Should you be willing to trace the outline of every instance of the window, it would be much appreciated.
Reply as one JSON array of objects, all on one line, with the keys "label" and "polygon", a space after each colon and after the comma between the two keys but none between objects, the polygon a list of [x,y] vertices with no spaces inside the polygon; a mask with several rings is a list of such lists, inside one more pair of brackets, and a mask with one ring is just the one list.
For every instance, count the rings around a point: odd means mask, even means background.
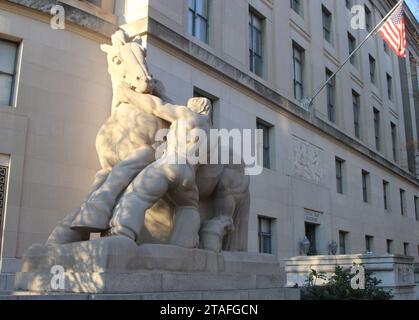
[{"label": "window", "polygon": [[262,32],[263,20],[260,15],[252,9],[249,12],[249,41],[250,71],[261,77],[263,76],[263,34]]},{"label": "window", "polygon": [[419,197],[415,196],[414,198],[414,202],[415,216],[416,220],[419,221]]},{"label": "window", "polygon": [[[337,121],[336,120],[335,99],[335,78],[334,78],[328,82],[326,90],[327,96],[328,120],[334,123]],[[326,80],[328,80],[333,74],[330,70],[326,69]]]},{"label": "window", "polygon": [[365,7],[365,11],[366,25],[367,31],[370,32],[374,29],[373,28],[372,14],[370,10],[366,5]]},{"label": "window", "polygon": [[203,42],[208,43],[209,41],[209,0],[189,0],[189,8],[188,12],[189,26],[189,33]]},{"label": "window", "polygon": [[403,245],[404,252],[404,256],[409,256],[410,254],[409,245],[410,244],[405,242]]},{"label": "window", "polygon": [[370,174],[366,171],[363,170],[362,173],[362,182],[363,200],[366,203],[370,202],[369,201],[369,182]]},{"label": "window", "polygon": [[14,87],[16,75],[16,68],[17,60],[18,44],[8,41],[0,39],[0,98],[0,107],[5,106],[13,106],[13,101]]},{"label": "window", "polygon": [[387,239],[386,243],[387,251],[388,254],[392,254],[393,252],[393,240]]},{"label": "window", "polygon": [[[356,48],[356,40],[353,35],[348,32],[348,38],[349,54],[352,54]],[[350,60],[350,63],[355,66],[356,64],[356,54],[352,56]]]},{"label": "window", "polygon": [[332,42],[332,15],[330,11],[324,6],[322,6],[323,27],[323,31],[324,39],[330,43]]},{"label": "window", "polygon": [[347,244],[348,232],[343,231],[339,231],[339,253],[342,255],[344,255],[348,253],[347,248]]},{"label": "window", "polygon": [[389,210],[390,206],[389,205],[389,197],[388,199],[389,193],[389,183],[387,181],[383,181],[383,194],[384,208],[385,210]]},{"label": "window", "polygon": [[262,130],[263,130],[263,147],[262,145],[263,151],[263,167],[267,169],[271,169],[271,163],[270,154],[271,152],[270,147],[271,149],[270,137],[272,126],[261,120],[257,120],[257,129]]},{"label": "window", "polygon": [[354,90],[352,93],[353,106],[354,122],[354,129],[355,137],[359,139],[361,138],[360,116],[360,96]]},{"label": "window", "polygon": [[272,219],[261,217],[259,217],[259,251],[260,253],[271,254],[273,253],[272,248]]},{"label": "window", "polygon": [[377,109],[373,108],[374,118],[374,126],[375,140],[375,144],[377,151],[380,151],[381,149],[381,138],[380,140],[381,132],[380,116],[380,112]]},{"label": "window", "polygon": [[400,190],[400,201],[401,215],[404,216],[406,215],[406,194],[405,190],[401,189]]},{"label": "window", "polygon": [[370,79],[372,84],[375,84],[376,82],[376,60],[370,55],[369,54],[369,59],[370,75]]},{"label": "window", "polygon": [[372,253],[374,249],[373,246],[374,237],[372,236],[367,235],[365,238],[366,252],[367,253]]},{"label": "window", "polygon": [[398,137],[397,130],[397,126],[393,123],[391,123],[391,128],[392,146],[392,151],[393,159],[396,163],[398,160],[397,143],[397,135]]},{"label": "window", "polygon": [[337,158],[335,159],[336,167],[336,178],[337,192],[341,194],[345,193],[344,192],[343,179],[343,169],[345,161],[341,159]]},{"label": "window", "polygon": [[386,76],[387,82],[387,88],[388,98],[391,102],[393,99],[393,83],[392,78],[387,72]]},{"label": "window", "polygon": [[2,238],[3,223],[3,219],[5,210],[6,202],[7,187],[9,158],[0,154],[0,255],[2,246],[1,242]]},{"label": "window", "polygon": [[102,0],[87,0],[87,2],[89,2],[95,5],[96,6],[101,7],[101,4]]},{"label": "window", "polygon": [[303,11],[302,0],[290,0],[290,5],[293,10],[298,14],[302,16],[303,15]]},{"label": "window", "polygon": [[304,66],[303,64],[304,54],[304,50],[300,48],[297,44],[294,43],[293,48],[293,70],[294,76],[294,95],[295,99],[300,100],[302,100],[304,96],[304,92],[303,71]]}]

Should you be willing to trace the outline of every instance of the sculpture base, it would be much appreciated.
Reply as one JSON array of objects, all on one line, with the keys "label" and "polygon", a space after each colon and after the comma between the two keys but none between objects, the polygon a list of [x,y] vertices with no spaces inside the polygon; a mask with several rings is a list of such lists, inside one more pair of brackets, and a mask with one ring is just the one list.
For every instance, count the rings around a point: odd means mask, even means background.
[{"label": "sculpture base", "polygon": [[[66,245],[54,246],[33,245],[23,258],[22,271],[16,275],[15,290],[36,293],[49,293],[116,294],[129,298],[126,294],[132,294],[138,298],[148,298],[159,297],[163,298],[178,297],[184,299],[186,295],[194,299],[216,297],[254,299],[271,296],[277,299],[286,298],[284,287],[285,281],[284,274],[275,256],[248,253],[230,252],[217,253],[198,249],[188,249],[167,245],[138,245],[129,239],[122,237],[112,237]],[[298,297],[298,293],[288,289],[289,299]],[[64,270],[61,278],[51,271]]]}]

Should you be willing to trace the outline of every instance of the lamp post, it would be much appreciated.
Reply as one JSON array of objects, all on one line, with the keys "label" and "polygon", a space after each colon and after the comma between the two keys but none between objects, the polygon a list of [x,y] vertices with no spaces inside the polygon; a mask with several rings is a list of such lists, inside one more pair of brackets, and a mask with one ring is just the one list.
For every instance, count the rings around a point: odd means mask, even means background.
[{"label": "lamp post", "polygon": [[329,245],[329,251],[332,255],[336,255],[337,254],[338,246],[336,242],[336,241],[333,240]]},{"label": "lamp post", "polygon": [[310,250],[311,243],[307,237],[307,235],[302,242],[301,240],[300,246],[301,250],[301,252],[306,256],[307,256]]}]

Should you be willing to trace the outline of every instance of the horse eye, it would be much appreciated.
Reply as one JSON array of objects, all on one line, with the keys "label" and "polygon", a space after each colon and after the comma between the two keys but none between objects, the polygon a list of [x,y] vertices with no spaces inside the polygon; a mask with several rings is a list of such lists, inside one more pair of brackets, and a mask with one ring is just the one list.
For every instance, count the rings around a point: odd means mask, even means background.
[{"label": "horse eye", "polygon": [[117,57],[114,57],[113,60],[114,63],[118,65],[119,65],[123,62]]}]

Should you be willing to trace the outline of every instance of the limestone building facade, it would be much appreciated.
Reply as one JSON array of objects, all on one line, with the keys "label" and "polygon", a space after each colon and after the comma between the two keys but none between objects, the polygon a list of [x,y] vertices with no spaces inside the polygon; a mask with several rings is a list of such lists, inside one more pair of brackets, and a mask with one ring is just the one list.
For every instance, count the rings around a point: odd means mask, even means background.
[{"label": "limestone building facade", "polygon": [[[330,244],[335,241],[341,254],[372,252],[414,256],[419,263],[419,183],[418,24],[407,7],[408,59],[398,59],[377,35],[372,38],[317,98],[308,111],[301,106],[301,99],[310,96],[375,26],[397,1],[283,0],[69,0],[53,1],[10,0],[0,2],[0,212],[1,219],[0,252],[2,274],[13,273],[19,268],[19,258],[31,244],[45,241],[56,223],[79,205],[99,165],[95,151],[95,135],[110,113],[112,92],[106,66],[106,58],[98,46],[110,41],[110,35],[121,27],[131,36],[141,36],[148,52],[148,61],[152,74],[165,84],[168,97],[183,105],[193,95],[204,95],[212,100],[215,108],[214,121],[217,128],[264,129],[264,172],[252,178],[248,249],[287,258],[301,254],[301,241],[306,237],[311,240],[310,255],[330,254]],[[64,8],[66,19],[65,30],[51,28],[51,8],[58,4]],[[360,5],[366,12],[366,28],[354,29],[351,25],[353,5]]]}]

